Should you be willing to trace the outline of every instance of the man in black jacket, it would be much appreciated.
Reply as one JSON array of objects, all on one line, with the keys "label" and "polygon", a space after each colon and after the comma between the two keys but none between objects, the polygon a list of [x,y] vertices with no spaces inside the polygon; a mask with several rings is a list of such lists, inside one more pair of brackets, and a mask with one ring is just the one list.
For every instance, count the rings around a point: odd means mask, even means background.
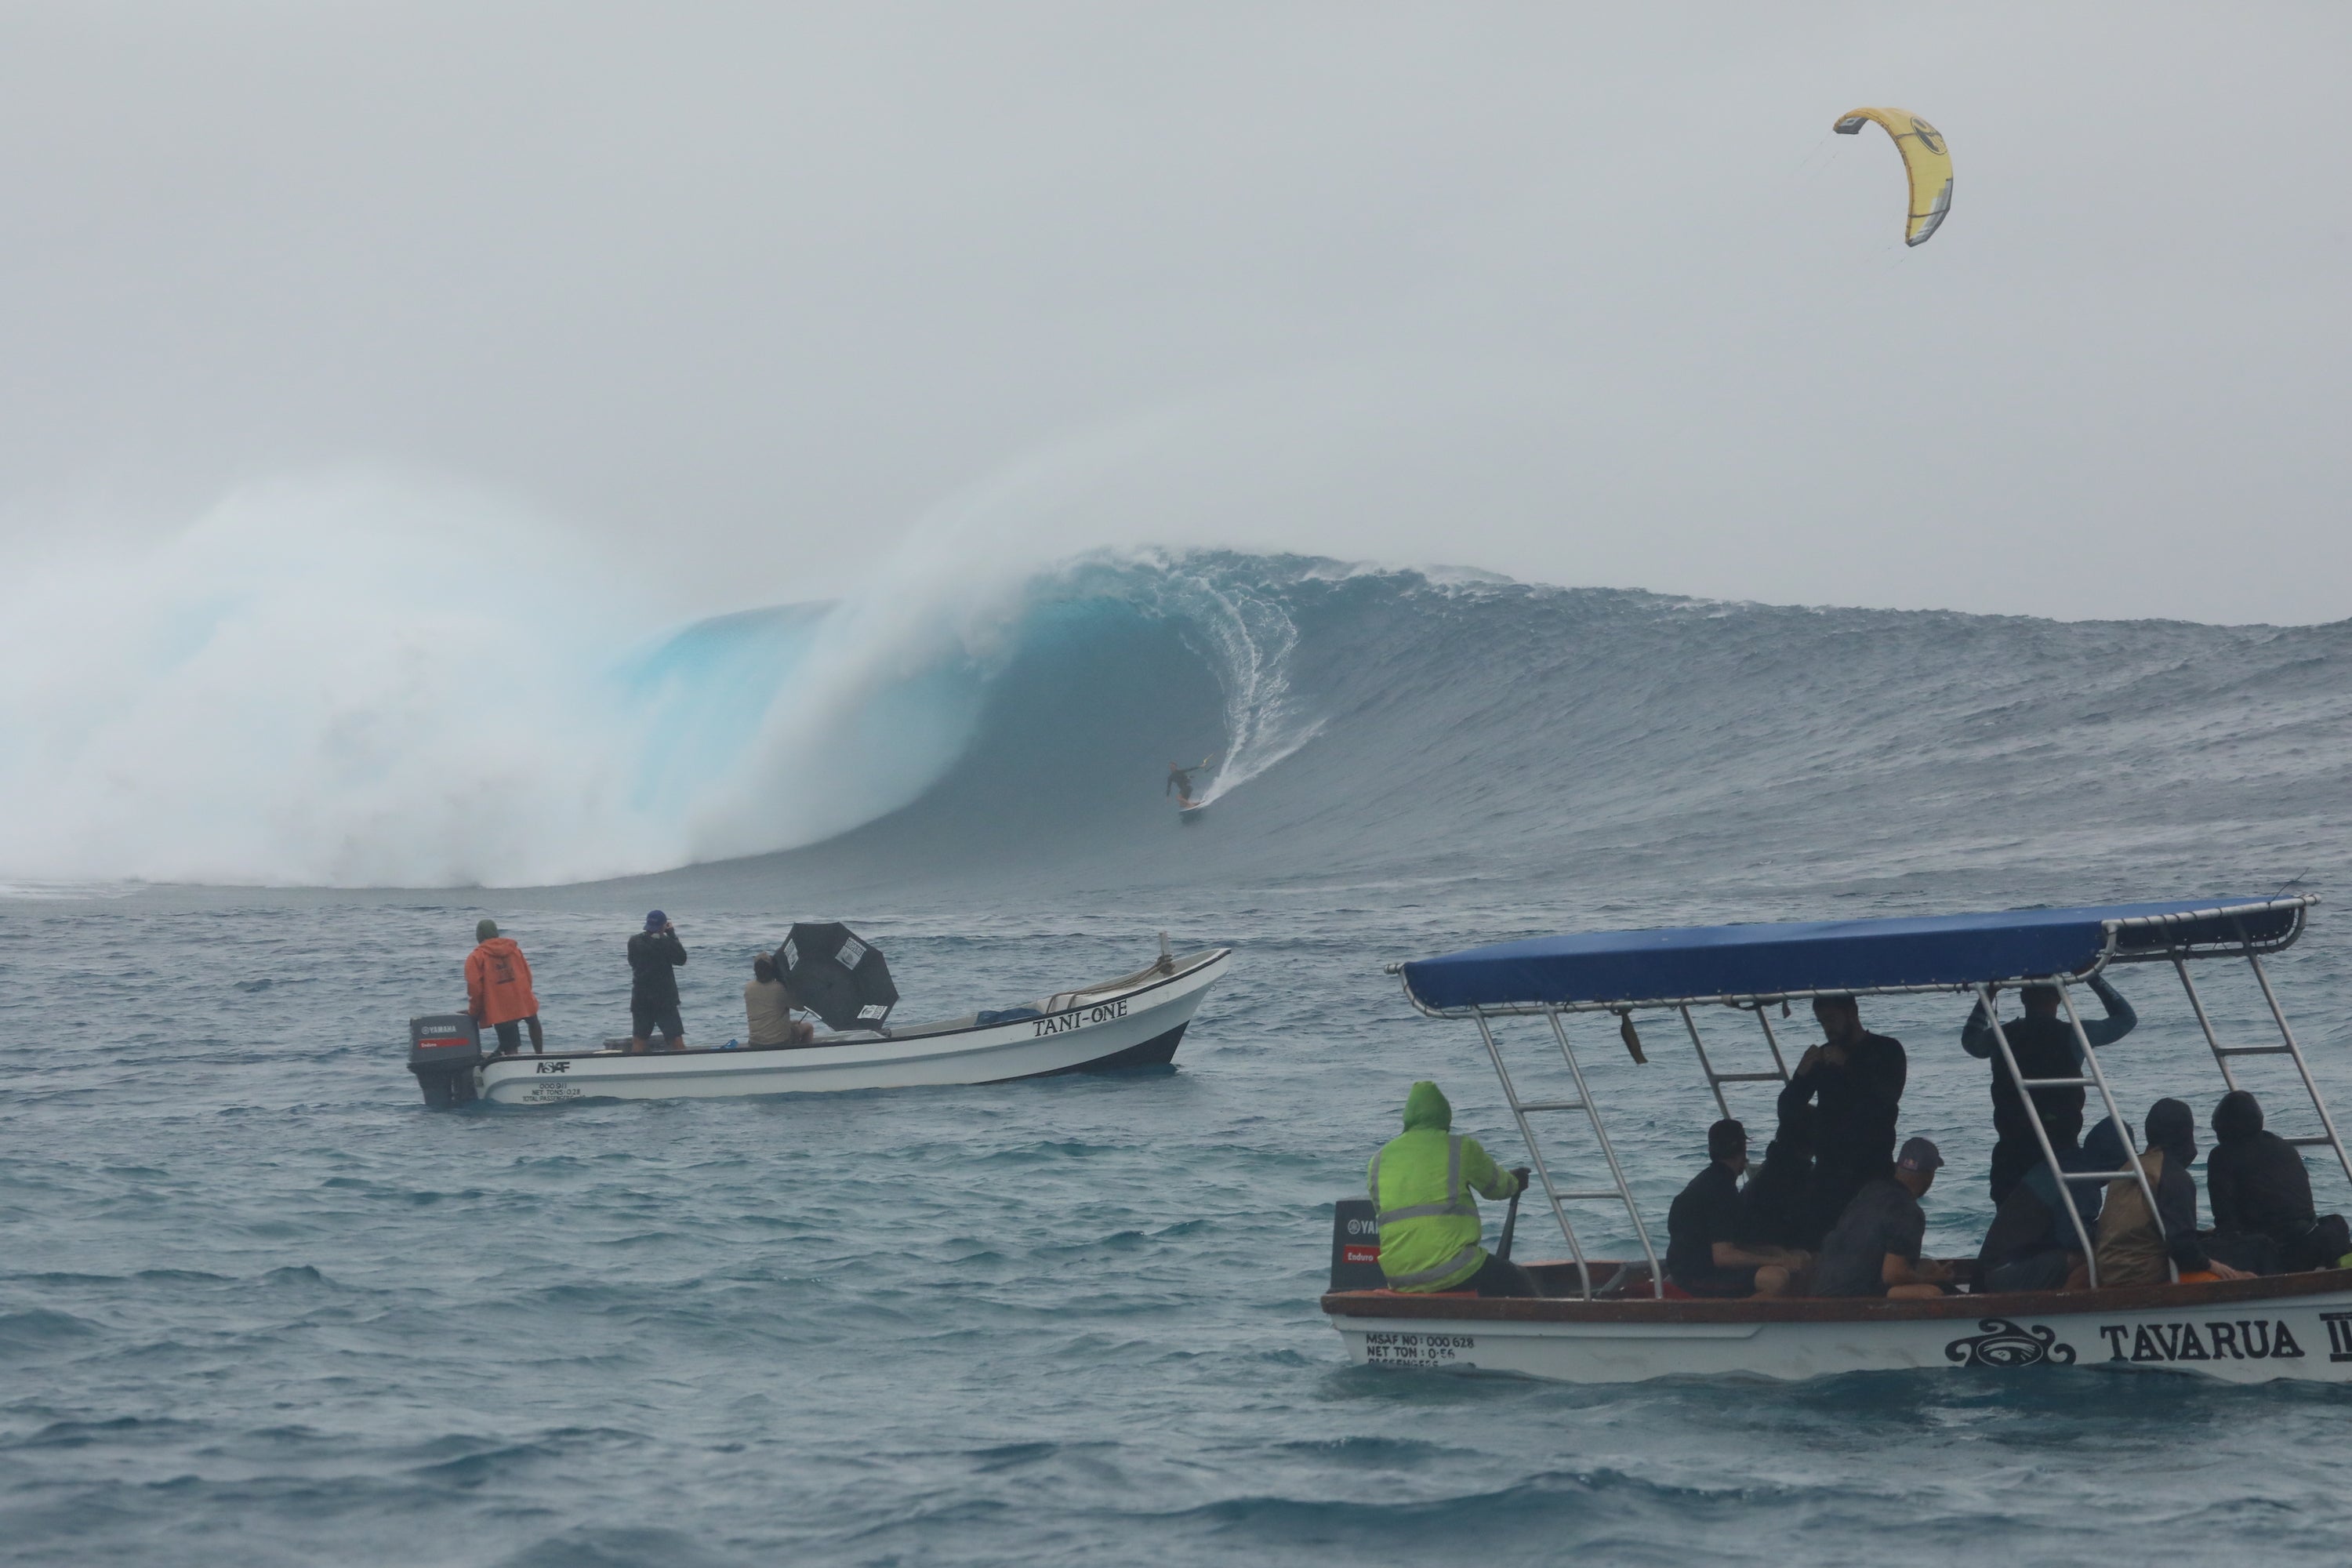
[{"label": "man in black jacket", "polygon": [[[1991,1154],[1990,1195],[1997,1209],[2030,1169],[2042,1163],[2040,1149],[2019,1092],[1999,1054],[1991,1024],[1980,1000],[1965,1026],[1961,1043],[1969,1055],[1992,1061],[1991,1090],[1997,1141]],[[2001,1025],[2021,1075],[2031,1080],[2085,1076],[2073,1025],[2061,1016],[2061,997],[2056,986],[2032,984],[2021,989],[2025,1016]],[[2038,1089],[2031,1092],[2041,1119],[2051,1131],[2054,1146],[2073,1146],[2082,1134],[2086,1091],[2080,1085]],[[2125,1037],[2137,1024],[2134,1008],[2100,975],[2088,982],[2104,1005],[2105,1018],[2084,1021],[2084,1033],[2095,1049]]]},{"label": "man in black jacket", "polygon": [[2207,1158],[2207,1194],[2216,1229],[2210,1250],[2242,1268],[2263,1273],[2334,1268],[2352,1247],[2352,1234],[2340,1215],[2315,1216],[2307,1169],[2297,1148],[2263,1128],[2263,1113],[2254,1095],[2235,1089],[2222,1097],[2210,1120],[2217,1143]]},{"label": "man in black jacket", "polygon": [[646,916],[644,930],[627,942],[627,956],[633,977],[631,1005],[633,1029],[630,1054],[647,1052],[651,1037],[658,1028],[668,1050],[684,1050],[685,1041],[679,1010],[679,996],[675,970],[688,963],[688,954],[671,922],[663,911],[655,910]]},{"label": "man in black jacket", "polygon": [[1888,1174],[1894,1167],[1899,1104],[1907,1076],[1907,1060],[1901,1042],[1864,1030],[1854,996],[1825,995],[1814,998],[1812,1010],[1824,1033],[1823,1042],[1808,1048],[1792,1076],[1789,1098],[1797,1105],[1814,1101],[1814,1181],[1821,1214],[1839,1217],[1865,1183]]}]

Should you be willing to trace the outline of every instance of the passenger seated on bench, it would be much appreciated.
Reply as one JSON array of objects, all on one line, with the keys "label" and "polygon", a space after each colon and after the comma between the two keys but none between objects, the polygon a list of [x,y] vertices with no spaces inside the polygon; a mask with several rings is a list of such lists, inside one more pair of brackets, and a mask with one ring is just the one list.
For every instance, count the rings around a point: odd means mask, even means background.
[{"label": "passenger seated on bench", "polygon": [[768,952],[756,953],[752,964],[753,979],[743,987],[747,1018],[747,1046],[751,1048],[770,1048],[807,1044],[814,1038],[814,1025],[791,1017],[795,999],[776,971],[772,958]]},{"label": "passenger seated on bench", "polygon": [[1715,1297],[1779,1296],[1788,1290],[1792,1278],[1810,1258],[1805,1253],[1775,1247],[1746,1247],[1735,1239],[1741,1211],[1738,1178],[1747,1166],[1748,1133],[1740,1121],[1727,1119],[1711,1125],[1707,1136],[1708,1163],[1675,1200],[1669,1211],[1667,1268],[1672,1281],[1691,1295]]},{"label": "passenger seated on bench", "polygon": [[[2060,1289],[2082,1262],[2081,1240],[2060,1204],[2060,1183],[2046,1162],[2037,1160],[2004,1199],[1979,1250],[1976,1280],[1979,1293]],[[2101,1121],[2083,1147],[2075,1147],[2063,1113],[2043,1120],[2062,1172],[2111,1172],[2124,1167],[2127,1153],[2111,1119]],[[2098,1184],[2063,1183],[2083,1220],[2084,1231],[2095,1237],[2101,1193]]]},{"label": "passenger seated on bench", "polygon": [[2352,1248],[2352,1234],[2341,1215],[2315,1216],[2308,1173],[2299,1150],[2263,1127],[2263,1112],[2252,1093],[2234,1089],[2221,1100],[2210,1120],[2217,1142],[2206,1161],[2207,1190],[2216,1232],[2205,1238],[2210,1253],[2258,1274],[2335,1268]]},{"label": "passenger seated on bench", "polygon": [[1903,1143],[1891,1173],[1872,1178],[1853,1196],[1826,1239],[1812,1273],[1811,1292],[1822,1296],[1912,1299],[1939,1297],[1952,1272],[1948,1262],[1920,1259],[1926,1219],[1918,1200],[1928,1191],[1943,1161],[1934,1142],[1916,1136]]},{"label": "passenger seated on bench", "polygon": [[[2183,1279],[2246,1279],[2251,1275],[2208,1255],[2196,1233],[2197,1191],[2189,1168],[2196,1154],[2193,1113],[2184,1102],[2168,1097],[2152,1105],[2144,1126],[2150,1147],[2137,1158],[2158,1203],[2152,1215],[2139,1183],[2127,1175],[2107,1184],[2095,1244],[2099,1287],[2166,1283],[2168,1257]],[[2087,1270],[2070,1280],[2070,1285],[2087,1282]]]},{"label": "passenger seated on bench", "polygon": [[1791,1080],[1780,1093],[1777,1129],[1760,1166],[1752,1168],[1741,1191],[1739,1219],[1732,1239],[1747,1250],[1787,1249],[1810,1254],[1816,1251],[1835,1215],[1822,1215],[1814,1180],[1812,1127],[1815,1111],[1808,1102],[1809,1089]]}]

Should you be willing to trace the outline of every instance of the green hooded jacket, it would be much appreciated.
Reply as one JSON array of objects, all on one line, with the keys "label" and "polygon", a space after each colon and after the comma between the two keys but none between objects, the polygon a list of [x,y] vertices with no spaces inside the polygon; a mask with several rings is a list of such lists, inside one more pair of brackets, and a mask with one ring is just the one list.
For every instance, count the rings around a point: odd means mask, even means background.
[{"label": "green hooded jacket", "polygon": [[1476,1273],[1487,1256],[1480,1245],[1481,1223],[1472,1190],[1495,1199],[1507,1199],[1520,1189],[1516,1175],[1498,1167],[1475,1140],[1450,1133],[1451,1106],[1434,1082],[1413,1083],[1405,1104],[1402,1133],[1388,1142],[1368,1165],[1368,1185],[1379,1213],[1380,1261],[1390,1288],[1400,1291],[1432,1292],[1453,1289]]}]

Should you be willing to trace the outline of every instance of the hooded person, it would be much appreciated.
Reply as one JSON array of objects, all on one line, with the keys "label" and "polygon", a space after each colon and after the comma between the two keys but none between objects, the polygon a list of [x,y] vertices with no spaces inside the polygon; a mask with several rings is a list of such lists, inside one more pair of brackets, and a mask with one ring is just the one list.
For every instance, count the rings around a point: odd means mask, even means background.
[{"label": "hooded person", "polygon": [[[1985,1293],[2061,1289],[2083,1261],[2083,1236],[2095,1236],[2101,1204],[2101,1188],[2092,1182],[2062,1182],[2046,1161],[2037,1161],[2003,1200],[1979,1249],[1977,1275],[1978,1289]],[[2076,1148],[2061,1118],[2044,1121],[2062,1173],[2111,1172],[2124,1167],[2128,1154],[2112,1119],[2102,1119],[2081,1146]],[[2063,1185],[2084,1224],[2080,1234],[2066,1215],[2059,1192]]]},{"label": "hooded person", "polygon": [[1433,1081],[1414,1082],[1403,1110],[1403,1131],[1385,1144],[1368,1164],[1367,1181],[1378,1215],[1381,1266],[1390,1289],[1412,1294],[1470,1289],[1489,1297],[1532,1297],[1538,1293],[1526,1271],[1492,1257],[1480,1245],[1482,1226],[1473,1191],[1496,1200],[1508,1199],[1526,1188],[1526,1172],[1502,1170],[1475,1139],[1451,1132],[1451,1105]]},{"label": "hooded person", "polygon": [[2245,1278],[2245,1272],[2210,1256],[2200,1242],[2196,1227],[2197,1191],[2189,1168],[2197,1154],[2193,1112],[2184,1102],[2168,1097],[2153,1104],[2144,1123],[2149,1147],[2137,1160],[2156,1197],[2156,1212],[2151,1215],[2139,1182],[2127,1175],[2108,1184],[2096,1237],[2097,1283],[2102,1287],[2162,1283],[2168,1280],[2167,1259],[2182,1278]]},{"label": "hooded person", "polygon": [[534,1054],[544,1054],[543,1035],[529,963],[515,941],[500,934],[495,921],[486,918],[477,923],[478,944],[464,963],[468,1014],[478,1024],[495,1027],[500,1054],[513,1055],[519,1052],[520,1026],[527,1024]]},{"label": "hooded person", "polygon": [[2217,1143],[2207,1159],[2207,1190],[2215,1226],[2208,1250],[2242,1268],[2262,1273],[2334,1268],[2352,1248],[2352,1236],[2341,1215],[2315,1216],[2307,1169],[2297,1148],[2264,1128],[2263,1110],[2252,1093],[2234,1089],[2222,1098],[2210,1119]]}]

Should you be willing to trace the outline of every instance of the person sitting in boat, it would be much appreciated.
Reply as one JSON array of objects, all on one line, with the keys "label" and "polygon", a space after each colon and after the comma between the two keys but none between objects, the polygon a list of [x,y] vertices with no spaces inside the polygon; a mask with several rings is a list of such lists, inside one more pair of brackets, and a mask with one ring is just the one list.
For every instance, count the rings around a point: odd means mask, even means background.
[{"label": "person sitting in boat", "polygon": [[1905,1142],[1890,1173],[1870,1178],[1858,1190],[1826,1238],[1812,1272],[1811,1289],[1819,1296],[1908,1299],[1939,1297],[1952,1273],[1948,1262],[1921,1259],[1926,1216],[1918,1200],[1929,1190],[1943,1162],[1936,1144],[1922,1136]]},{"label": "person sitting in boat", "polygon": [[1368,1164],[1367,1180],[1377,1212],[1381,1265],[1390,1289],[1418,1293],[1470,1290],[1487,1297],[1533,1297],[1537,1289],[1525,1270],[1491,1256],[1479,1245],[1482,1228],[1473,1191],[1496,1200],[1508,1199],[1526,1188],[1525,1171],[1500,1169],[1475,1139],[1451,1133],[1451,1105],[1433,1081],[1413,1083],[1404,1106],[1402,1133],[1388,1142]]},{"label": "person sitting in boat", "polygon": [[680,1050],[686,1048],[675,969],[687,963],[688,956],[674,927],[663,910],[656,910],[647,914],[643,930],[629,940],[626,955],[632,973],[631,1009],[633,1028],[629,1054],[646,1053],[654,1032],[660,1031],[667,1049]]},{"label": "person sitting in boat", "polygon": [[[2184,1102],[2168,1098],[2154,1102],[2144,1123],[2149,1148],[2137,1158],[2157,1202],[2152,1215],[2139,1182],[2126,1174],[2106,1187],[2095,1243],[2099,1287],[2157,1284],[2168,1280],[2168,1258],[2183,1281],[2252,1278],[2249,1273],[2209,1256],[2196,1232],[2197,1188],[2189,1168],[2196,1154],[2193,1113]],[[2069,1281],[2072,1286],[2088,1283],[2086,1269]]]},{"label": "person sitting in boat", "polygon": [[792,1016],[795,1000],[776,969],[772,953],[756,953],[752,963],[753,978],[743,987],[747,1021],[746,1045],[751,1048],[774,1048],[811,1043],[815,1032],[813,1025]]},{"label": "person sitting in boat", "polygon": [[1849,994],[1814,997],[1813,1010],[1825,1036],[1823,1041],[1807,1049],[1791,1079],[1800,1103],[1815,1102],[1815,1180],[1822,1214],[1840,1217],[1864,1184],[1885,1176],[1894,1162],[1900,1100],[1907,1077],[1907,1059],[1900,1041],[1864,1030],[1856,1000]]},{"label": "person sitting in boat", "polygon": [[494,920],[485,918],[477,924],[478,945],[468,955],[464,964],[468,1012],[477,1024],[494,1026],[500,1055],[519,1054],[520,1026],[527,1026],[535,1055],[544,1053],[543,1035],[530,967],[517,942],[501,935]]},{"label": "person sitting in boat", "polygon": [[1813,1109],[1807,1100],[1811,1089],[1791,1080],[1780,1092],[1775,1136],[1768,1145],[1762,1164],[1752,1169],[1740,1193],[1740,1215],[1733,1239],[1748,1250],[1781,1249],[1815,1253],[1835,1215],[1822,1215],[1813,1180]]},{"label": "person sitting in boat", "polygon": [[2265,1128],[2260,1101],[2247,1090],[2232,1090],[2221,1099],[2210,1118],[2216,1143],[2206,1161],[2206,1184],[2216,1233],[2206,1239],[2209,1252],[2256,1274],[2335,1268],[2352,1248],[2352,1235],[2341,1215],[2315,1215],[2308,1173],[2299,1150]]},{"label": "person sitting in boat", "polygon": [[[1977,1289],[1981,1292],[2060,1289],[2083,1262],[2082,1235],[2096,1236],[2102,1190],[2093,1182],[2061,1183],[2045,1161],[2037,1161],[2004,1199],[1985,1237],[1978,1258]],[[2123,1167],[2128,1156],[2112,1120],[2103,1120],[2080,1147],[2061,1123],[2044,1122],[2062,1172],[2111,1172]],[[2066,1216],[2058,1193],[2063,1184],[2083,1220],[2083,1232],[2079,1235]]]},{"label": "person sitting in boat", "polygon": [[1690,1295],[1731,1298],[1781,1295],[1810,1259],[1806,1253],[1774,1247],[1752,1247],[1740,1245],[1736,1237],[1742,1215],[1739,1178],[1748,1167],[1748,1135],[1743,1123],[1727,1118],[1712,1124],[1707,1132],[1708,1163],[1675,1200],[1669,1210],[1667,1270],[1673,1283]]},{"label": "person sitting in boat", "polygon": [[[1961,1045],[1971,1057],[1992,1059],[1991,1092],[1996,1136],[1990,1162],[1990,1196],[1997,1209],[2042,1155],[2020,1094],[1998,1052],[1991,1021],[1980,999],[1964,1027]],[[2028,984],[2020,991],[2025,1016],[2001,1025],[2021,1074],[2028,1079],[2080,1078],[2084,1069],[2073,1024],[2061,1016],[2061,994],[2056,985]],[[2040,1119],[2053,1131],[2053,1141],[2074,1145],[2082,1134],[2085,1098],[2083,1085],[2044,1087],[2031,1090]],[[2100,975],[2088,983],[2106,1011],[2104,1019],[2083,1021],[2084,1035],[2095,1048],[2106,1047],[2129,1034],[2138,1020],[2130,1004]]]}]

